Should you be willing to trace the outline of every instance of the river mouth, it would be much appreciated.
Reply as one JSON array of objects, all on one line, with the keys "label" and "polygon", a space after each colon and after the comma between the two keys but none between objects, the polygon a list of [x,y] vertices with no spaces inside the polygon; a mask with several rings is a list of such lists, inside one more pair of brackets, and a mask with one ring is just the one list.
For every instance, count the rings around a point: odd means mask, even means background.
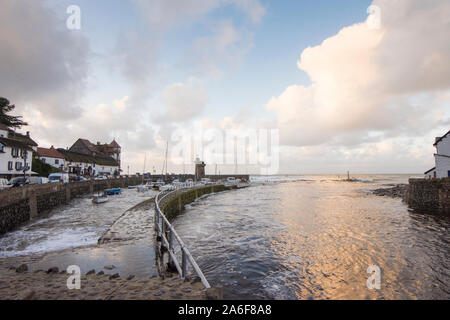
[{"label": "river mouth", "polygon": [[[189,206],[184,214],[176,218],[174,226],[187,245],[211,284],[225,288],[225,298],[235,299],[450,299],[450,258],[448,248],[450,241],[448,230],[450,222],[446,217],[425,215],[408,211],[407,207],[399,198],[380,197],[370,194],[368,190],[392,183],[404,182],[402,177],[375,177],[362,181],[349,183],[323,176],[316,179],[259,185],[237,191],[222,193],[202,199]],[[371,290],[367,288],[368,267],[373,265],[379,266],[381,270],[381,290]]]}]

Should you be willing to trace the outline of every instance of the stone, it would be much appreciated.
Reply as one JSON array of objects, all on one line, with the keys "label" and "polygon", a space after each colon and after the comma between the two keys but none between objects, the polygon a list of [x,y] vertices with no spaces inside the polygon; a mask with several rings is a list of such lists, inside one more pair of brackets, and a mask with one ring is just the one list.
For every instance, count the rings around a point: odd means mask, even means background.
[{"label": "stone", "polygon": [[193,291],[192,290],[190,287],[184,287],[186,288],[182,288],[181,291],[185,293],[189,293]]},{"label": "stone", "polygon": [[133,279],[134,278],[136,277],[134,275],[130,275],[125,279],[129,281]]},{"label": "stone", "polygon": [[112,275],[109,277],[109,280],[120,278],[120,275],[117,273]]},{"label": "stone", "polygon": [[32,289],[27,289],[19,295],[18,299],[21,300],[32,300],[35,295],[36,294],[34,290]]},{"label": "stone", "polygon": [[209,300],[223,300],[223,290],[220,288],[208,288],[210,289],[206,289],[206,298]]},{"label": "stone", "polygon": [[116,268],[114,265],[108,265],[103,267],[107,270],[112,270]]},{"label": "stone", "polygon": [[59,268],[57,267],[51,267],[53,268],[49,268],[47,271],[47,274],[57,274],[59,272]]},{"label": "stone", "polygon": [[102,271],[101,271],[96,274],[98,275],[102,275],[106,274]]},{"label": "stone", "polygon": [[160,296],[164,294],[166,292],[163,290],[161,290],[159,291],[155,293],[154,292],[154,296]]},{"label": "stone", "polygon": [[88,275],[95,274],[95,270],[93,269],[89,271],[85,274]]},{"label": "stone", "polygon": [[18,273],[23,273],[28,271],[28,266],[25,264],[23,264],[21,265],[14,270]]}]

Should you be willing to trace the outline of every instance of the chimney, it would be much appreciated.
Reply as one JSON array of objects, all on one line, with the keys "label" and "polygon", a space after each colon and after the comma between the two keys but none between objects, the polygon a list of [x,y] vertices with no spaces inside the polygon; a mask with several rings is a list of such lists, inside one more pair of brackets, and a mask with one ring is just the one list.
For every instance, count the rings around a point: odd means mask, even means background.
[{"label": "chimney", "polygon": [[437,143],[440,138],[441,140],[441,137],[436,137],[435,139],[435,143]]},{"label": "chimney", "polygon": [[28,137],[30,137],[30,132],[28,130],[26,133],[27,138]]}]

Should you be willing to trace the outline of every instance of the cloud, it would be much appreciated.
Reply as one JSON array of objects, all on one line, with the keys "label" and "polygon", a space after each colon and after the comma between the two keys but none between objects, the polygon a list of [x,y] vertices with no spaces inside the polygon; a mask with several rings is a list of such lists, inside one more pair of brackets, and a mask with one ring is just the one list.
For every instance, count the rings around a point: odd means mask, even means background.
[{"label": "cloud", "polygon": [[176,83],[169,85],[163,89],[161,98],[166,110],[166,114],[162,116],[162,119],[166,121],[186,121],[191,119],[200,114],[204,109],[208,101],[208,96],[204,88],[191,79],[186,83]]},{"label": "cloud", "polygon": [[78,103],[84,91],[88,69],[89,43],[79,32],[68,30],[64,19],[68,17],[64,11],[58,17],[55,12],[46,7],[43,1],[3,0],[0,12],[0,41],[1,45],[0,56],[0,82],[1,94],[17,105],[18,111],[23,111],[25,105],[44,114],[49,118],[55,118],[60,119],[68,117],[75,118],[79,116],[80,110]]},{"label": "cloud", "polygon": [[222,70],[229,70],[241,65],[247,52],[252,48],[253,44],[252,34],[244,29],[237,29],[230,19],[218,21],[211,26],[211,33],[210,35],[197,38],[188,50],[185,65],[192,66],[192,71],[201,75],[214,78],[219,78],[222,74]]},{"label": "cloud", "polygon": [[267,9],[261,4],[259,0],[155,0],[151,1],[145,0],[132,0],[138,7],[140,11],[147,19],[152,29],[162,30],[166,30],[174,26],[178,26],[183,24],[190,23],[204,16],[210,12],[224,5],[232,5],[239,9],[247,15],[254,24],[260,22]]},{"label": "cloud", "polygon": [[307,48],[302,53],[297,66],[307,73],[311,80],[311,86],[291,85],[279,97],[273,97],[265,107],[276,114],[281,133],[282,143],[295,146],[330,144],[341,145],[362,143],[387,136],[393,137],[405,134],[418,136],[428,132],[440,122],[438,115],[444,114],[448,104],[435,104],[437,97],[450,88],[450,44],[446,30],[449,30],[450,3],[446,1],[418,1],[402,0],[394,1],[380,0],[373,3],[381,9],[381,29],[370,29],[366,23],[360,23],[344,28],[337,34],[327,39],[319,46]]}]

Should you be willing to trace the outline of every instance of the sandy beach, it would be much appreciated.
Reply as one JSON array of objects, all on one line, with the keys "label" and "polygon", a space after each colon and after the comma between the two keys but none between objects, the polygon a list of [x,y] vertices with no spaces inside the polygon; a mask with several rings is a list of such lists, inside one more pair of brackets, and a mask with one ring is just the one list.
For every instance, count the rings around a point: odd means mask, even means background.
[{"label": "sandy beach", "polygon": [[64,271],[54,270],[49,271],[21,272],[20,268],[4,268],[0,270],[0,300],[7,300],[119,300],[199,300],[207,298],[206,291],[201,282],[192,283],[183,281],[176,275],[170,278],[162,279],[158,277],[150,278],[138,278],[130,276],[126,279],[116,275],[100,274],[90,274],[81,276],[81,285],[80,289],[68,289],[67,284],[67,279],[71,276]]}]

